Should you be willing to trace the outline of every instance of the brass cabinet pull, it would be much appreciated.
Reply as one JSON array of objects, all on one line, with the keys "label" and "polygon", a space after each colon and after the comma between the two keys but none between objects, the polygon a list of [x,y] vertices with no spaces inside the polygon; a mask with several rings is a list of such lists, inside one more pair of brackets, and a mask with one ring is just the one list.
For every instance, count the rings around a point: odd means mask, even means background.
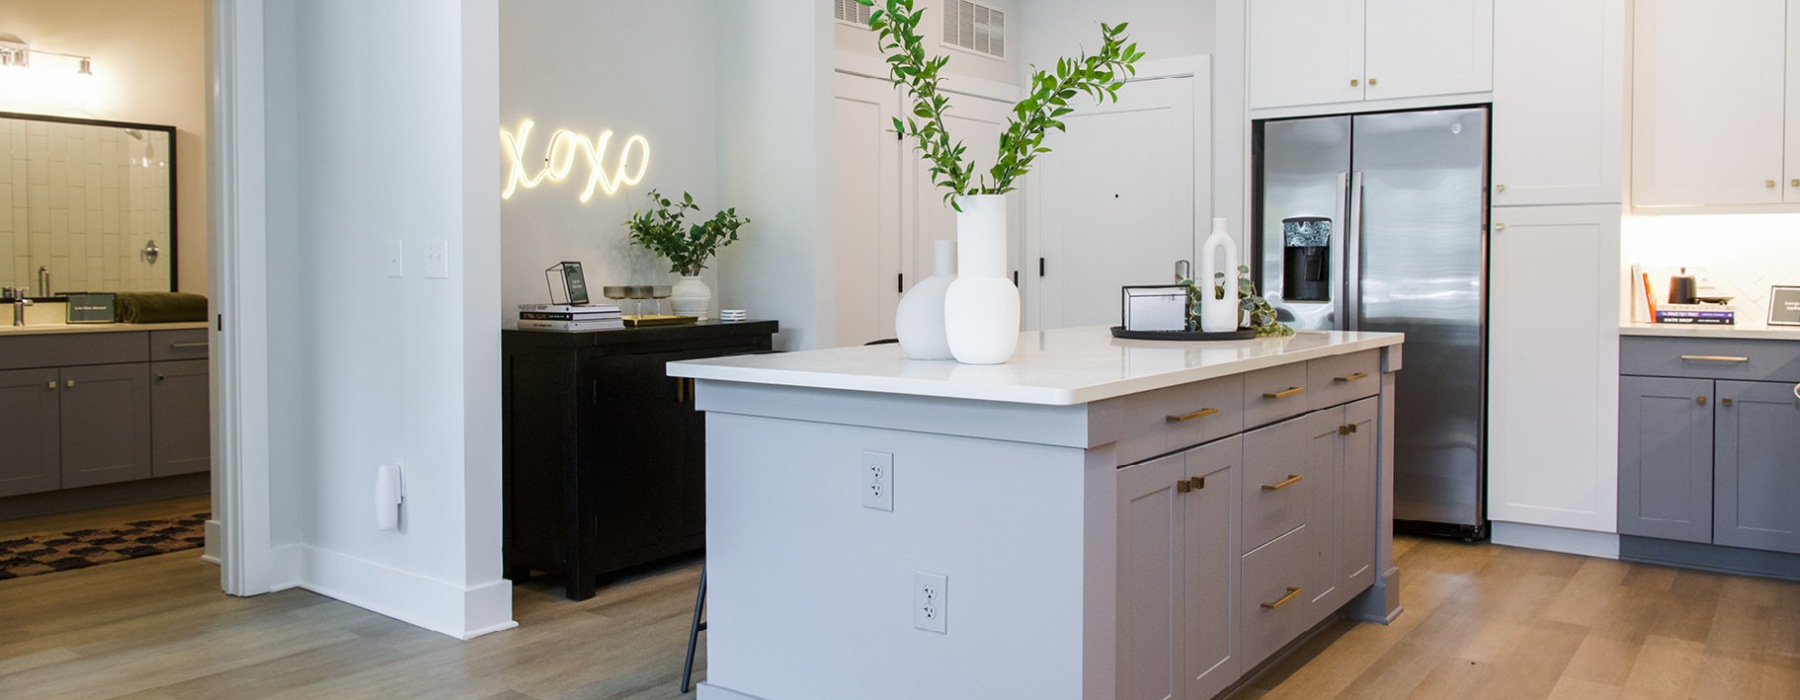
[{"label": "brass cabinet pull", "polygon": [[1335,381],[1340,382],[1351,382],[1367,378],[1369,374],[1360,372],[1347,376],[1334,378]]},{"label": "brass cabinet pull", "polygon": [[1721,404],[1726,407],[1731,407],[1733,404],[1733,399],[1729,398],[1725,398],[1721,400]]},{"label": "brass cabinet pull", "polygon": [[1506,192],[1506,187],[1503,183],[1496,186],[1496,191],[1502,193]]},{"label": "brass cabinet pull", "polygon": [[1800,187],[1800,178],[1790,179],[1790,186],[1796,187]]},{"label": "brass cabinet pull", "polygon": [[76,386],[76,382],[72,379],[67,379],[65,385],[68,388],[72,388]]},{"label": "brass cabinet pull", "polygon": [[1776,181],[1772,179],[1764,181],[1767,188],[1775,188],[1777,185]]},{"label": "brass cabinet pull", "polygon": [[1263,394],[1264,399],[1276,399],[1289,397],[1306,391],[1304,387],[1291,387],[1283,391]]},{"label": "brass cabinet pull", "polygon": [[1360,79],[1350,79],[1350,87],[1356,87],[1360,86]]},{"label": "brass cabinet pull", "polygon": [[1207,408],[1195,412],[1184,414],[1170,414],[1166,416],[1166,422],[1177,423],[1212,415],[1219,413],[1219,410],[1215,408]]},{"label": "brass cabinet pull", "polygon": [[1493,228],[1497,231],[1503,231],[1506,227],[1504,223],[1495,223]]},{"label": "brass cabinet pull", "polygon": [[1278,600],[1273,602],[1264,602],[1260,604],[1262,608],[1272,609],[1276,609],[1287,603],[1296,597],[1301,593],[1302,589],[1297,587],[1287,587],[1287,594]]},{"label": "brass cabinet pull", "polygon": [[1748,357],[1713,355],[1682,355],[1680,359],[1684,361],[1703,361],[1720,362],[1745,363],[1749,361]]},{"label": "brass cabinet pull", "polygon": [[1189,493],[1192,489],[1192,485],[1189,480],[1184,479],[1182,480],[1178,480],[1175,485],[1177,492],[1182,493]]},{"label": "brass cabinet pull", "polygon": [[1200,490],[1205,488],[1205,477],[1189,477],[1188,482],[1193,490]]},{"label": "brass cabinet pull", "polygon": [[1700,396],[1696,398],[1696,403],[1703,406],[1707,404],[1707,396]]},{"label": "brass cabinet pull", "polygon": [[1349,424],[1338,427],[1338,435],[1347,435],[1357,433],[1357,426],[1354,424]]},{"label": "brass cabinet pull", "polygon": [[1288,487],[1303,481],[1303,475],[1292,475],[1291,473],[1287,479],[1277,484],[1272,485],[1262,484],[1261,489],[1265,491],[1277,491]]},{"label": "brass cabinet pull", "polygon": [[184,342],[170,343],[169,347],[172,349],[187,349],[204,348],[208,347],[209,343],[203,341],[201,342]]},{"label": "brass cabinet pull", "polygon": [[56,380],[49,380],[47,384],[47,389],[53,390],[56,389]]},{"label": "brass cabinet pull", "polygon": [[1375,78],[1368,78],[1368,85],[1372,87],[1378,85],[1378,80]]}]

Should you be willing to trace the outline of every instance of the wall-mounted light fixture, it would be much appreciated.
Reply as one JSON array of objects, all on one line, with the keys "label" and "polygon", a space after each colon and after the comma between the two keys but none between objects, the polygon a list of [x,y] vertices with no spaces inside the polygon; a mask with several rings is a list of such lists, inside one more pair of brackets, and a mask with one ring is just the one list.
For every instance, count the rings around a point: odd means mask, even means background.
[{"label": "wall-mounted light fixture", "polygon": [[0,67],[30,68],[33,55],[56,56],[76,60],[76,75],[92,76],[92,58],[89,56],[34,49],[13,35],[0,35]]},{"label": "wall-mounted light fixture", "polygon": [[[516,132],[501,131],[504,152],[510,157],[507,182],[502,193],[502,199],[510,199],[519,187],[534,188],[546,179],[559,182],[567,178],[575,168],[578,158],[587,165],[589,175],[579,199],[583,203],[590,202],[597,188],[608,195],[616,194],[620,188],[640,184],[649,166],[650,150],[648,140],[640,135],[631,135],[625,140],[609,173],[605,161],[614,132],[606,129],[593,138],[565,129],[559,129],[551,135],[540,166],[536,158],[527,154],[527,142],[535,125],[531,119],[525,119]],[[539,168],[535,174],[527,172],[528,164]]]}]

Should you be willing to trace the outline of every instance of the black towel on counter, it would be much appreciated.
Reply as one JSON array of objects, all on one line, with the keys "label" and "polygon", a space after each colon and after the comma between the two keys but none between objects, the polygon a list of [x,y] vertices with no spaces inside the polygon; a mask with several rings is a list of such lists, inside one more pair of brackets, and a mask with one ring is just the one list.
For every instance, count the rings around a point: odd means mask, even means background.
[{"label": "black towel on counter", "polygon": [[153,323],[204,322],[208,320],[207,298],[200,294],[176,292],[120,292],[116,294],[115,321],[127,323]]}]

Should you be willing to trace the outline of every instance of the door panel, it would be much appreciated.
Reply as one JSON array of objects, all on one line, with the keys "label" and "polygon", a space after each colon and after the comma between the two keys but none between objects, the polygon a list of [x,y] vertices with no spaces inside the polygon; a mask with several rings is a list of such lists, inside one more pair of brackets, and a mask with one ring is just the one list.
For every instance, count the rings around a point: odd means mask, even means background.
[{"label": "door panel", "polygon": [[1488,91],[1492,88],[1493,42],[1493,0],[1367,0],[1365,26],[1366,100],[1387,99]]},{"label": "door panel", "polygon": [[[1259,290],[1277,311],[1281,320],[1301,330],[1338,330],[1344,304],[1342,255],[1346,232],[1344,216],[1350,166],[1351,120],[1347,116],[1258,122],[1260,156],[1257,175],[1262,205],[1255,215],[1261,249]],[[1323,217],[1331,221],[1329,281],[1329,299],[1322,301],[1289,301],[1284,298],[1284,270],[1285,244],[1283,220],[1298,217]]]},{"label": "door panel", "polygon": [[61,487],[58,372],[54,369],[0,371],[0,451],[6,455],[0,459],[0,497],[55,490]]},{"label": "door panel", "polygon": [[210,403],[208,361],[203,359],[152,363],[152,437],[153,475],[157,477],[209,471],[211,467]]},{"label": "door panel", "polygon": [[1178,492],[1177,483],[1186,483],[1185,455],[1178,454],[1120,469],[1118,473],[1118,656],[1118,697],[1124,700],[1165,700],[1181,697],[1184,626],[1183,561],[1187,529],[1183,522],[1183,509],[1189,494]]},{"label": "door panel", "polygon": [[1704,543],[1712,542],[1713,438],[1712,380],[1625,376],[1621,378],[1619,469],[1619,533]]},{"label": "door panel", "polygon": [[1196,476],[1203,480],[1184,498],[1185,520],[1185,556],[1183,581],[1186,595],[1185,634],[1186,699],[1211,698],[1235,681],[1240,671],[1234,644],[1236,627],[1231,595],[1236,582],[1239,554],[1233,530],[1237,488],[1234,479],[1242,458],[1242,438],[1234,437],[1194,449],[1185,455],[1190,484]]},{"label": "door panel", "polygon": [[1346,600],[1374,583],[1378,533],[1377,508],[1379,501],[1378,423],[1378,399],[1370,398],[1350,404],[1345,409],[1345,423],[1354,429],[1343,440],[1343,468],[1339,499],[1342,510],[1340,545],[1338,557],[1339,584]]},{"label": "door panel", "polygon": [[1257,0],[1248,4],[1249,105],[1252,109],[1356,101],[1364,99],[1364,0]]},{"label": "door panel", "polygon": [[149,364],[140,363],[62,368],[61,405],[62,488],[72,488],[148,478],[152,476],[150,421]]},{"label": "door panel", "polygon": [[897,113],[899,97],[886,81],[837,73],[833,109],[833,140],[832,263],[827,274],[835,275],[833,315],[834,332],[821,339],[821,347],[859,345],[874,340],[895,337],[894,318],[900,294],[899,284],[902,267],[900,228],[900,153],[904,145],[893,131],[892,120]]},{"label": "door panel", "polygon": [[1800,493],[1800,406],[1796,402],[1793,384],[1769,382],[1744,382],[1719,380],[1715,391],[1720,403],[1715,410],[1714,516],[1713,543],[1718,544],[1800,554],[1800,507],[1796,507],[1794,495]]},{"label": "door panel", "polygon": [[1494,103],[1501,106],[1494,117],[1493,177],[1495,206],[1621,202],[1626,25],[1624,0],[1506,0],[1495,6]]}]

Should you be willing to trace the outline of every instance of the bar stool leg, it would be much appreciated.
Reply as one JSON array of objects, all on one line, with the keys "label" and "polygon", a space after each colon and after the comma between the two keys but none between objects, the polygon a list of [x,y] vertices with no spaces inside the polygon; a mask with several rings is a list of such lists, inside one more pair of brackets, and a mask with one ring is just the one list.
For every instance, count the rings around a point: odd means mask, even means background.
[{"label": "bar stool leg", "polygon": [[686,651],[686,655],[680,688],[680,692],[684,694],[689,692],[691,687],[691,677],[698,633],[707,629],[707,624],[701,620],[705,604],[707,582],[704,563],[701,576]]}]

